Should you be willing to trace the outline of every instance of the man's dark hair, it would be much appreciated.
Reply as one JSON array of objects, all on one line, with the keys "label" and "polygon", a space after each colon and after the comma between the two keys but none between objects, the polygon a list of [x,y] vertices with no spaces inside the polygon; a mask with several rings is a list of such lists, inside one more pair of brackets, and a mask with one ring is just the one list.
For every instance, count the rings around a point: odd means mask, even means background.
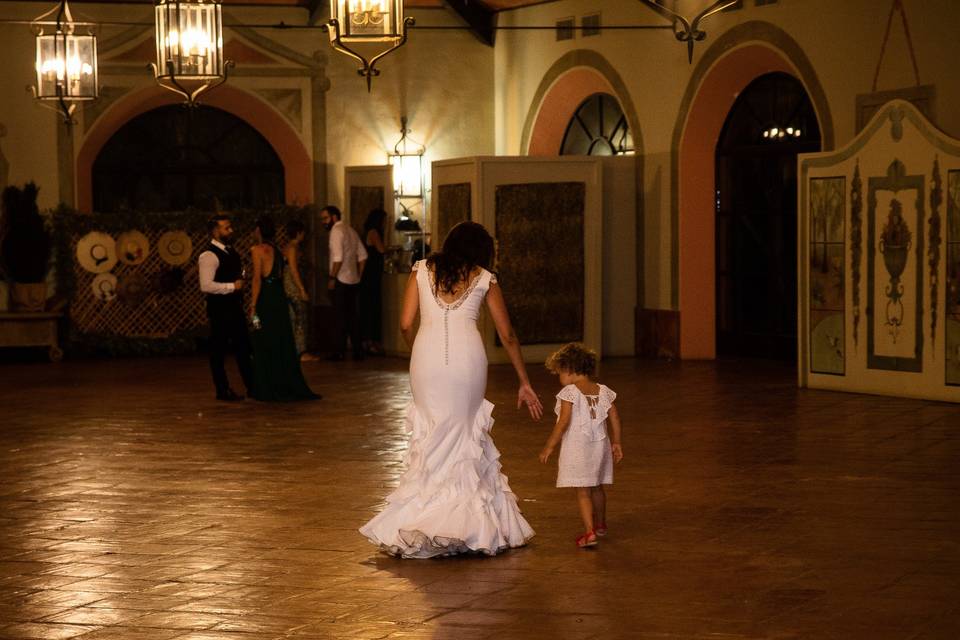
[{"label": "man's dark hair", "polygon": [[223,214],[219,214],[211,217],[208,220],[207,227],[208,225],[208,232],[212,233],[218,226],[220,221],[230,220],[230,216]]},{"label": "man's dark hair", "polygon": [[339,208],[334,205],[327,205],[324,209],[332,216],[336,217],[338,220],[342,220],[342,214]]}]

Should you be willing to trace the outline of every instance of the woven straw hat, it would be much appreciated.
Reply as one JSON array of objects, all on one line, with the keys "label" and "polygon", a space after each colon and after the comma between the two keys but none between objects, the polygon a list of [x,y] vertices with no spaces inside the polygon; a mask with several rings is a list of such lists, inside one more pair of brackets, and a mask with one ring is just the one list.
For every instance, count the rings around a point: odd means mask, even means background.
[{"label": "woven straw hat", "polygon": [[146,261],[149,254],[149,241],[145,235],[141,232],[136,230],[132,230],[123,233],[118,236],[116,243],[117,252],[119,260],[124,264],[134,266],[139,265]]},{"label": "woven straw hat", "polygon": [[178,266],[186,263],[190,260],[192,253],[192,243],[189,236],[184,231],[169,231],[161,235],[157,244],[158,252],[164,261],[173,266]]},{"label": "woven straw hat", "polygon": [[105,273],[111,270],[117,262],[116,243],[110,235],[102,232],[89,232],[78,241],[76,250],[78,262],[86,270],[92,273]]},{"label": "woven straw hat", "polygon": [[121,279],[117,288],[117,296],[122,302],[133,305],[137,305],[146,297],[149,292],[149,285],[146,279],[139,273],[132,273],[125,276]]},{"label": "woven straw hat", "polygon": [[109,302],[115,299],[117,292],[117,277],[110,273],[100,273],[93,280],[91,287],[93,295],[98,299],[104,302]]}]

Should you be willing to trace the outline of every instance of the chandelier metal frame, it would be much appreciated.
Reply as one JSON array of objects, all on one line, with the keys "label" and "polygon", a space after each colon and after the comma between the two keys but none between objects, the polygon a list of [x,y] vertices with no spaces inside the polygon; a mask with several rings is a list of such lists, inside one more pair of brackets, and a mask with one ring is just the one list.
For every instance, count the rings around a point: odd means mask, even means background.
[{"label": "chandelier metal frame", "polygon": [[708,18],[738,3],[740,0],[716,0],[691,19],[689,19],[655,0],[640,0],[644,5],[673,22],[674,35],[678,41],[687,42],[688,62],[692,64],[693,50],[695,42],[699,42],[705,39],[707,33],[700,28],[701,23]]},{"label": "chandelier metal frame", "polygon": [[[342,17],[340,5],[342,1],[345,7],[355,0],[330,0],[331,12],[331,17],[326,26],[332,48],[352,58],[361,64],[361,68],[357,70],[358,75],[365,78],[369,93],[372,89],[372,78],[380,75],[380,70],[376,68],[377,62],[390,53],[404,45],[407,40],[409,28],[415,25],[415,19],[411,16],[407,16],[397,23],[399,31],[367,35],[351,33],[350,29],[343,29],[342,20],[351,18],[349,10]],[[349,46],[348,43],[385,42],[391,42],[391,46],[368,59],[367,57]],[[394,10],[403,15],[403,0],[386,0],[394,5]]]},{"label": "chandelier metal frame", "polygon": [[[68,127],[75,123],[73,117],[78,102],[92,101],[99,97],[97,46],[97,39],[95,32],[96,23],[74,21],[67,0],[60,0],[58,5],[31,22],[35,34],[37,51],[36,73],[38,82],[28,88],[41,105],[46,107],[46,102],[56,101],[57,107],[50,107],[59,113]],[[69,87],[72,75],[84,76],[85,66],[91,68],[87,74],[92,76],[92,93],[74,93]],[[76,74],[71,74],[71,62],[68,58],[71,51],[78,52],[78,41],[88,39],[90,59],[86,62],[76,56]],[[44,55],[44,43],[47,39],[53,42],[53,70],[46,69]],[[50,84],[49,80],[45,82],[42,76],[52,71],[56,77],[53,83],[56,92],[52,94],[44,93],[44,87]],[[77,35],[76,30],[85,26],[89,29],[87,35]],[[54,26],[55,30],[53,34],[44,34],[44,26]],[[56,12],[55,20],[47,19]]]},{"label": "chandelier metal frame", "polygon": [[[234,60],[224,60],[222,10],[220,0],[155,0],[155,34],[157,54],[157,61],[149,63],[148,67],[152,70],[156,81],[159,86],[183,97],[187,106],[196,106],[198,98],[203,94],[223,84],[228,80],[229,72],[235,65]],[[187,74],[183,73],[183,59],[189,57],[200,58],[200,54],[192,55],[181,52],[182,5],[208,8],[214,14],[208,25],[211,31],[209,43],[215,50],[211,61],[212,71]],[[175,20],[177,31],[176,44],[170,42],[170,19]],[[192,88],[184,84],[200,82],[199,86]],[[178,60],[172,54],[176,48]]]}]

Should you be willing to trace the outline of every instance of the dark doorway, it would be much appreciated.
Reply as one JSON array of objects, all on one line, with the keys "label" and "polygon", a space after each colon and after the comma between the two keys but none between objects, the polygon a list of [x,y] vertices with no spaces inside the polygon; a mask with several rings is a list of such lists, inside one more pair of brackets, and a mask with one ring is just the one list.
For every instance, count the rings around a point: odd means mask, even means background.
[{"label": "dark doorway", "polygon": [[797,153],[820,151],[821,145],[820,131],[813,107],[801,83],[786,73],[774,73],[758,77],[740,94],[727,117],[716,151],[716,270],[717,352],[719,356],[743,356],[796,360],[797,267],[796,263],[797,221]]},{"label": "dark doorway", "polygon": [[207,106],[194,108],[172,105],[155,109],[135,117],[114,133],[101,150],[93,166],[93,205],[96,212],[109,212],[123,210],[152,211],[180,211],[190,207],[207,210],[217,207],[228,210],[266,207],[284,203],[284,171],[282,163],[271,145],[258,131],[241,119],[225,111]]}]

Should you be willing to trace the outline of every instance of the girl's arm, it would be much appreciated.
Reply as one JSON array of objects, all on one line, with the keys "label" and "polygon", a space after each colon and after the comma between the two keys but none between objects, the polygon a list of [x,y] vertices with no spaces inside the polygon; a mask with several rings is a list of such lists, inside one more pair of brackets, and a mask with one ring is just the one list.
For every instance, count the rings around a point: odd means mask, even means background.
[{"label": "girl's arm", "polygon": [[522,357],[520,343],[513,329],[502,293],[501,289],[498,284],[491,282],[486,298],[488,307],[500,339],[512,363],[519,380],[518,400],[517,407],[520,408],[521,404],[526,403],[530,414],[535,420],[539,420],[543,412],[542,403],[530,384]]},{"label": "girl's arm", "polygon": [[251,247],[251,257],[253,268],[252,285],[252,289],[250,307],[250,317],[256,315],[256,306],[261,286],[261,276],[262,268],[261,261],[262,249],[257,246]]},{"label": "girl's arm", "polygon": [[301,295],[301,298],[305,301],[309,299],[299,273],[297,258],[297,248],[291,245],[286,248],[285,255],[287,263],[287,268],[289,269],[294,282],[298,289]]},{"label": "girl's arm", "polygon": [[565,432],[569,426],[572,412],[572,403],[566,400],[562,400],[560,412],[555,425],[550,435],[546,444],[540,454],[539,459],[541,463],[546,463],[554,450],[561,440]]},{"label": "girl's arm", "polygon": [[417,283],[417,271],[411,273],[405,288],[401,313],[400,324],[400,329],[404,339],[408,346],[412,348],[416,334],[414,327],[419,307],[419,295]]},{"label": "girl's arm", "polygon": [[623,453],[621,443],[622,429],[621,422],[618,411],[615,405],[611,405],[608,414],[608,420],[612,431],[611,438],[611,450],[614,461],[619,463],[623,458]]},{"label": "girl's arm", "polygon": [[379,253],[383,254],[386,250],[384,243],[379,232],[373,228],[367,231],[366,240],[366,244],[374,246]]}]

